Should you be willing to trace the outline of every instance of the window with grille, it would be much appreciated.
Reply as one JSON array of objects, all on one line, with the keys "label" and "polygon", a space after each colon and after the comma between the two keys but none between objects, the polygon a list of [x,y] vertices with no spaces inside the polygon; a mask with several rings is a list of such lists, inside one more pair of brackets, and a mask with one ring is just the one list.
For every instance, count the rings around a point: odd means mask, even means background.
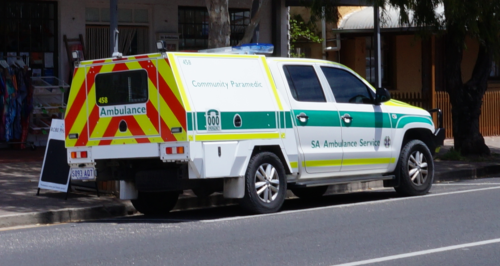
[{"label": "window with grille", "polygon": [[58,30],[58,5],[57,1],[23,1],[1,0],[0,5],[0,60],[6,60],[10,66],[18,59],[22,60],[33,69],[39,69],[42,71],[41,75],[48,76],[54,76],[58,71],[58,59],[59,51],[57,39],[59,35]]},{"label": "window with grille", "polygon": [[[208,46],[209,22],[208,10],[204,7],[179,7],[178,12],[178,32],[180,33],[179,46],[179,50],[193,50],[206,49]],[[231,28],[230,45],[236,45],[243,37],[246,28],[250,22],[250,11],[242,9],[229,9],[229,12]]]}]

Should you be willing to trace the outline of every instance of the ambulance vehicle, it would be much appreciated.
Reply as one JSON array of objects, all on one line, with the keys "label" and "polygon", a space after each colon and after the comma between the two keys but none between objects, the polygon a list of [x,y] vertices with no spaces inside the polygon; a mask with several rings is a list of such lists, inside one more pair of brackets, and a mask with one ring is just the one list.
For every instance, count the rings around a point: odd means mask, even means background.
[{"label": "ambulance vehicle", "polygon": [[244,47],[228,48],[225,53],[197,52],[164,52],[77,62],[65,116],[65,141],[72,178],[91,181],[120,180],[120,198],[130,200],[138,211],[147,214],[165,214],[173,208],[181,191],[190,189],[201,198],[218,191],[226,198],[239,199],[240,205],[252,213],[268,213],[278,211],[284,202],[288,188],[299,198],[311,199],[322,196],[329,186],[380,180],[403,195],[421,195],[428,192],[434,180],[433,154],[443,143],[445,129],[435,126],[430,112],[392,99],[386,89],[376,89],[349,68],[339,64],[323,60],[267,57],[259,53],[273,48],[268,46],[249,45]]}]

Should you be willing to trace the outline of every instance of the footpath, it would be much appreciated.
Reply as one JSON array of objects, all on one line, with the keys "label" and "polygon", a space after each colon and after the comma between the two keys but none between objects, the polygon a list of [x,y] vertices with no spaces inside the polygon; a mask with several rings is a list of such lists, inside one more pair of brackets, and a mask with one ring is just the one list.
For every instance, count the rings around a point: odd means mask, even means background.
[{"label": "footpath", "polygon": [[[0,149],[0,228],[5,227],[72,222],[131,215],[136,214],[135,210],[129,201],[123,201],[110,194],[102,194],[98,198],[95,192],[78,191],[70,193],[66,201],[66,193],[47,190],[41,190],[40,195],[36,195],[43,158],[45,150],[43,146],[34,151],[28,149],[22,150]],[[500,137],[485,137],[486,143],[490,148],[493,155],[489,159],[446,160],[438,159],[450,150],[453,145],[453,140],[445,139],[445,144],[437,155],[435,162],[435,182],[454,181],[496,176],[500,176]],[[236,201],[223,199],[219,193],[206,198],[197,198],[190,191],[186,191],[180,197],[174,211],[227,205],[236,203]],[[381,182],[369,182],[334,188],[337,193],[371,190],[381,188]],[[288,197],[294,197],[290,191]]]}]

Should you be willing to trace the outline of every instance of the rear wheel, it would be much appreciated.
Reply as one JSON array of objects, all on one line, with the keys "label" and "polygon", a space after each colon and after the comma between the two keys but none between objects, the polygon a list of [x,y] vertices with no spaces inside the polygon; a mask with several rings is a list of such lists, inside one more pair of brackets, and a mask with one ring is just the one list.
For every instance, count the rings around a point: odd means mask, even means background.
[{"label": "rear wheel", "polygon": [[433,158],[428,148],[425,143],[419,140],[412,140],[405,145],[401,151],[398,164],[396,171],[397,178],[399,178],[399,186],[394,188],[398,193],[407,196],[425,195],[430,189],[434,179],[434,163]]},{"label": "rear wheel", "polygon": [[139,192],[138,198],[131,201],[136,210],[146,215],[164,215],[170,212],[176,204],[179,194],[178,192]]},{"label": "rear wheel", "polygon": [[262,152],[253,156],[250,161],[245,176],[245,195],[240,203],[243,208],[253,213],[270,213],[278,211],[281,207],[285,199],[286,193],[286,177],[284,168],[280,160],[274,153],[268,152]]},{"label": "rear wheel", "polygon": [[292,189],[292,192],[298,197],[305,200],[315,200],[321,198],[328,188],[328,186],[317,186],[319,187],[314,187],[298,188]]}]

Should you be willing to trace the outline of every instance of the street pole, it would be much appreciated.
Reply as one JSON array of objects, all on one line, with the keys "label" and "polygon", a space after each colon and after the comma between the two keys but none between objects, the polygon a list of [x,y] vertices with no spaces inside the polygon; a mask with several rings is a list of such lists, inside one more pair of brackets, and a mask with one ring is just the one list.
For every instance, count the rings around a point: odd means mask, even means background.
[{"label": "street pole", "polygon": [[110,0],[110,48],[110,56],[112,56],[114,51],[115,41],[115,32],[117,29],[118,20],[117,17],[118,9],[117,4],[117,0]]},{"label": "street pole", "polygon": [[382,76],[381,55],[381,46],[380,25],[380,17],[379,8],[375,3],[374,5],[374,39],[375,61],[375,87],[377,88],[381,88],[382,86]]},{"label": "street pole", "polygon": [[321,23],[322,27],[322,57],[324,60],[327,59],[326,48],[326,27],[325,8],[323,5],[322,10],[322,19]]}]

